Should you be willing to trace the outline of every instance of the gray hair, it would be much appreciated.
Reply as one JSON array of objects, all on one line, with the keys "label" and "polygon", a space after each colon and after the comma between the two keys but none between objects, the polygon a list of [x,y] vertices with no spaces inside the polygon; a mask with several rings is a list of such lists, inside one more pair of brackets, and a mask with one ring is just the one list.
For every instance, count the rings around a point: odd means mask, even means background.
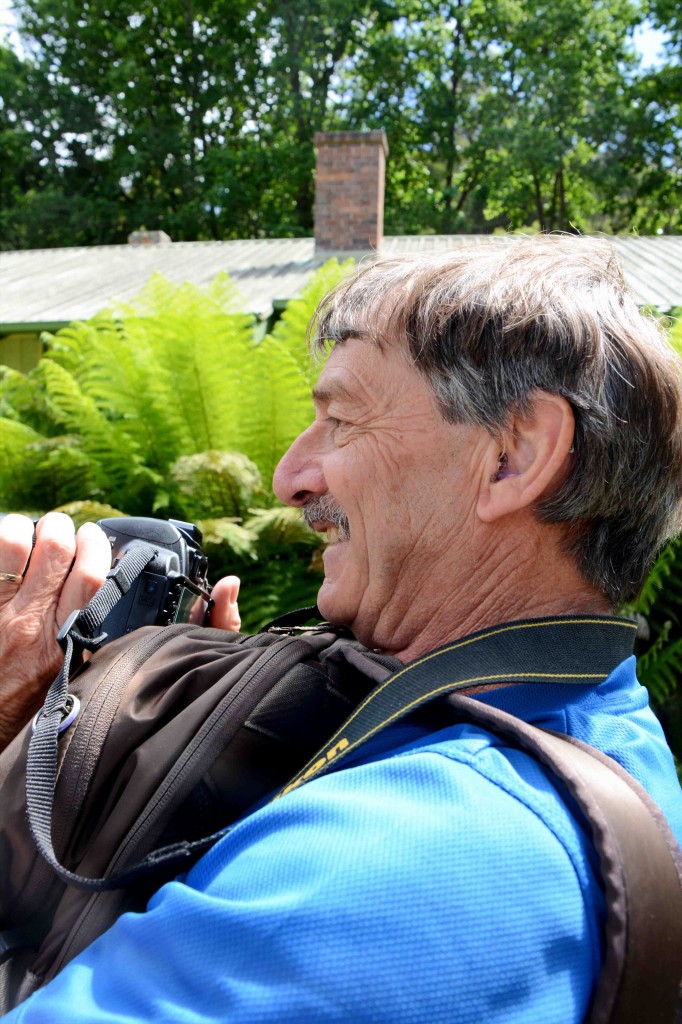
[{"label": "gray hair", "polygon": [[565,544],[586,579],[616,604],[636,598],[659,548],[682,529],[682,365],[654,318],[641,313],[626,286],[612,246],[602,241],[566,236],[541,236],[483,243],[439,254],[389,258],[365,265],[321,302],[311,327],[311,344],[319,352],[351,336],[365,336],[381,347],[401,341],[428,382],[446,421],[479,424],[498,437],[514,414],[528,412],[534,389],[562,395],[571,404],[576,420],[574,468],[558,490],[537,503],[535,514],[544,521],[566,524]]}]

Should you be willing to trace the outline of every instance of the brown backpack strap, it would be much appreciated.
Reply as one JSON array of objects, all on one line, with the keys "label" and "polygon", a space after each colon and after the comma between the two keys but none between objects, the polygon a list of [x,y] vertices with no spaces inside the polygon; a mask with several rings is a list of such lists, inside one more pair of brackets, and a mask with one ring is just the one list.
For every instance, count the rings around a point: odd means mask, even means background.
[{"label": "brown backpack strap", "polygon": [[479,701],[455,694],[444,699],[460,721],[467,720],[511,742],[545,765],[564,785],[589,824],[593,842],[599,858],[606,899],[605,945],[603,967],[587,1020],[590,1024],[676,1024],[682,1017],[682,853],[662,813],[640,784],[610,757],[572,737],[541,729]]},{"label": "brown backpack strap", "polygon": [[631,654],[636,624],[617,616],[567,616],[503,623],[453,641],[403,667],[377,686],[275,799],[343,764],[344,758],[385,727],[419,708],[420,715],[433,716],[435,728],[443,728],[448,707],[457,721],[470,721],[500,736],[544,764],[563,784],[588,825],[598,858],[606,902],[603,968],[595,992],[587,1024],[681,1024],[680,987],[682,980],[682,854],[667,823],[646,792],[618,764],[580,741],[541,729],[454,691],[505,682],[580,684],[601,683],[625,657]]}]

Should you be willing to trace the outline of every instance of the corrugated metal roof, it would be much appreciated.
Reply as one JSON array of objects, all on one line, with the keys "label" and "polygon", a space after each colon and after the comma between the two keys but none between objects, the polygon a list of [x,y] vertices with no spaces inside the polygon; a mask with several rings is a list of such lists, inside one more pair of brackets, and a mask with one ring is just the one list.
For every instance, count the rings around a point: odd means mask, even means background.
[{"label": "corrugated metal roof", "polygon": [[131,301],[153,273],[159,273],[178,285],[188,281],[204,287],[221,271],[226,271],[244,295],[245,309],[261,316],[270,314],[274,300],[292,298],[324,260],[314,258],[314,241],[310,238],[298,239],[104,246],[0,252],[0,324],[40,321],[66,321],[88,318],[113,303]]},{"label": "corrugated metal roof", "polygon": [[[315,254],[313,238],[105,246],[0,252],[0,331],[8,325],[57,323],[88,318],[111,304],[132,300],[153,273],[159,273],[175,283],[191,282],[204,287],[222,270],[230,276],[244,296],[244,309],[262,317],[270,315],[274,302],[291,299],[300,291],[316,268],[334,254]],[[682,304],[682,236],[638,237],[609,237],[621,260],[626,278],[639,304],[651,304],[663,310]],[[439,251],[464,245],[489,243],[491,236],[449,236],[427,235],[384,237],[379,255]],[[504,243],[516,237],[499,235],[492,239]]]}]

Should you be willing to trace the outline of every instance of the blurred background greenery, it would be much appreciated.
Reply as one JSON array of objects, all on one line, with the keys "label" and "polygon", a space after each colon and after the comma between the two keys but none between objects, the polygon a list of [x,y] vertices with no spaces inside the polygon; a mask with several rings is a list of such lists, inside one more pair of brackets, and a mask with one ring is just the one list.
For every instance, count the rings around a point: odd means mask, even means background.
[{"label": "blurred background greenery", "polygon": [[314,602],[321,578],[315,554],[321,539],[302,524],[297,510],[280,507],[270,488],[274,469],[282,453],[313,418],[311,391],[318,369],[308,358],[305,329],[320,298],[347,272],[351,264],[332,260],[316,273],[298,300],[291,301],[271,332],[258,342],[254,338],[255,319],[240,312],[239,293],[225,275],[219,275],[207,290],[187,284],[177,288],[159,276],[151,279],[132,306],[109,311],[44,337],[45,353],[38,366],[25,374],[5,367],[0,378],[0,489],[4,511],[23,511],[35,516],[55,507],[71,514],[77,523],[116,514],[169,517],[197,522],[202,532],[213,581],[229,571],[247,579],[240,603],[245,629],[255,629],[282,611]]}]

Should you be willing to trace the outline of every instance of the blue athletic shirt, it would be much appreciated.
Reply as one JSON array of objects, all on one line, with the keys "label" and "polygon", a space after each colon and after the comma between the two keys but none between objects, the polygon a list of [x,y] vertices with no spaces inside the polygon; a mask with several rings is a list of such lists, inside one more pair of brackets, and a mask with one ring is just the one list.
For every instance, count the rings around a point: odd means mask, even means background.
[{"label": "blue athletic shirt", "polygon": [[[386,731],[356,754],[347,767],[311,782],[244,819],[183,877],[161,888],[143,914],[127,914],[47,985],[5,1019],[33,1024],[137,1024],[143,1022],[266,1024],[327,1024],[575,1024],[582,1022],[599,968],[603,899],[595,875],[595,853],[541,766],[473,725],[450,726],[431,734],[410,719]],[[520,685],[487,693],[478,698],[535,723],[572,734],[614,756],[645,785],[682,841],[682,796],[669,749],[635,676],[635,659],[630,657],[601,686]]]}]

